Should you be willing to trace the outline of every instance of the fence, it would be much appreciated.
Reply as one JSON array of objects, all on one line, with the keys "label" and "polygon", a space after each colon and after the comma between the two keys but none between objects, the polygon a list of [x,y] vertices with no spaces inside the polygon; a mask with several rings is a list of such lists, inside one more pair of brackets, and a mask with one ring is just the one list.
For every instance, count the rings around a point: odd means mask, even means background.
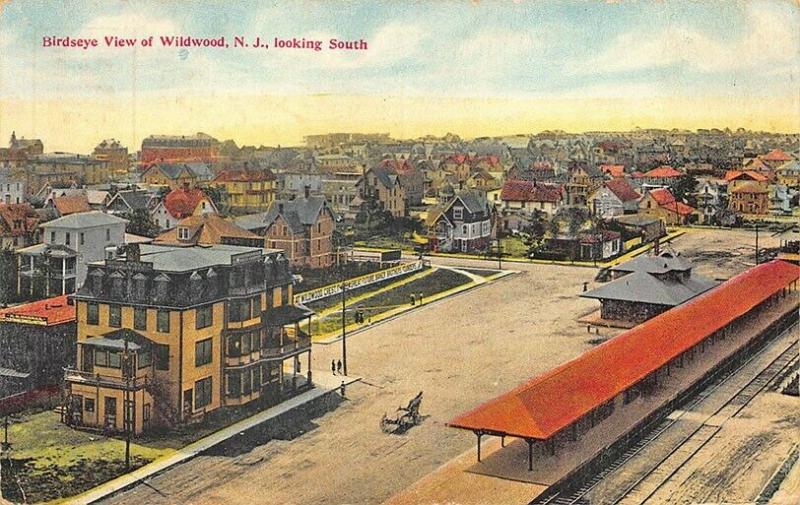
[{"label": "fence", "polygon": [[[346,286],[348,290],[355,289],[403,275],[418,271],[423,268],[423,261],[417,261],[410,263],[405,263],[351,279],[346,280]],[[332,284],[294,295],[293,300],[295,304],[302,304],[341,294],[342,290],[342,282]]]}]

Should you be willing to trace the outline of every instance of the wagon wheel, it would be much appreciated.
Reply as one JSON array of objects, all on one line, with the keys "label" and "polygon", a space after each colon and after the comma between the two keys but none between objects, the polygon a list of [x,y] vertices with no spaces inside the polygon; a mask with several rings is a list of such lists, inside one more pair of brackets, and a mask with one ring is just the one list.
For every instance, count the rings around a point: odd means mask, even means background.
[{"label": "wagon wheel", "polygon": [[385,412],[380,422],[380,426],[381,430],[385,433],[389,433],[393,431],[392,426],[392,424],[387,417],[387,416]]}]

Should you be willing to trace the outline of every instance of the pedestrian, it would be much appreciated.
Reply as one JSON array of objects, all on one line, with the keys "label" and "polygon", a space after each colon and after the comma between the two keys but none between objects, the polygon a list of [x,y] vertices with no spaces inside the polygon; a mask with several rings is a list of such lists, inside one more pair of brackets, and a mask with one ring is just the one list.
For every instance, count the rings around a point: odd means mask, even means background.
[{"label": "pedestrian", "polygon": [[342,361],[340,360],[338,360],[337,365],[337,370],[339,374],[342,374]]},{"label": "pedestrian", "polygon": [[332,360],[331,365],[332,374],[335,375],[336,375],[336,365],[335,360]]}]

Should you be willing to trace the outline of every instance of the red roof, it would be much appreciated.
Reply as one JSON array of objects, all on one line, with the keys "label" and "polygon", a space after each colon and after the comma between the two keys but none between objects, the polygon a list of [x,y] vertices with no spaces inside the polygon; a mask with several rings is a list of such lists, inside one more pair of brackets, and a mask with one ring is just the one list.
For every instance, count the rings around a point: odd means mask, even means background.
[{"label": "red roof", "polygon": [[639,176],[645,178],[672,178],[681,177],[685,174],[677,170],[670,166],[665,165],[653,169]]},{"label": "red roof", "polygon": [[637,192],[636,192],[630,184],[624,179],[614,179],[605,183],[606,187],[613,193],[623,202],[637,200],[642,196]]},{"label": "red roof", "polygon": [[787,153],[780,149],[774,149],[762,157],[763,160],[772,161],[790,161],[792,158]]},{"label": "red roof", "polygon": [[538,183],[534,181],[516,180],[509,180],[504,183],[500,196],[501,200],[506,201],[541,202],[549,202],[556,203],[561,200],[561,187],[557,185],[553,184]]},{"label": "red roof", "polygon": [[444,161],[447,163],[453,163],[457,165],[460,165],[469,161],[469,156],[465,154],[453,154]]},{"label": "red roof", "polygon": [[414,168],[407,159],[402,159],[398,160],[392,159],[384,159],[379,163],[379,167],[393,171],[398,174],[402,173],[404,174],[414,170]]},{"label": "red roof", "polygon": [[749,171],[727,170],[725,176],[725,180],[729,182],[736,179],[743,178],[748,178],[754,181],[763,182],[768,180],[768,178],[759,172],[753,171],[747,170]]},{"label": "red roof", "polygon": [[624,165],[616,164],[602,164],[599,168],[603,173],[608,174],[615,178],[624,177],[625,174],[624,169]]},{"label": "red roof", "polygon": [[90,206],[86,194],[76,194],[76,195],[56,197],[53,201],[55,207],[61,216],[66,216],[72,214],[86,212],[93,210]]},{"label": "red roof", "polygon": [[214,178],[213,182],[252,182],[271,181],[276,179],[275,175],[269,170],[257,170],[253,171],[239,170],[225,170],[219,174]]},{"label": "red roof", "polygon": [[76,309],[75,305],[68,303],[67,294],[55,297],[0,310],[0,322],[12,322],[26,324],[53,325],[77,320],[76,319]]},{"label": "red roof", "polygon": [[201,190],[197,188],[187,189],[182,188],[173,190],[165,196],[164,205],[171,215],[177,218],[181,219],[192,215],[198,204],[204,199],[208,198],[206,194]]},{"label": "red roof", "polygon": [[20,203],[18,204],[0,204],[0,219],[3,219],[0,223],[0,232],[6,236],[22,236],[34,232],[39,222],[38,216],[31,205],[27,203]]},{"label": "red roof", "polygon": [[545,440],[579,420],[595,408],[612,399],[714,333],[748,312],[800,276],[800,267],[780,260],[774,260],[750,269],[684,304],[667,311],[589,350],[575,359],[532,379],[516,388],[453,419],[447,424],[452,427]]},{"label": "red roof", "polygon": [[675,198],[669,189],[665,188],[660,188],[656,189],[650,190],[650,194],[656,201],[660,206],[666,205],[675,202]]}]

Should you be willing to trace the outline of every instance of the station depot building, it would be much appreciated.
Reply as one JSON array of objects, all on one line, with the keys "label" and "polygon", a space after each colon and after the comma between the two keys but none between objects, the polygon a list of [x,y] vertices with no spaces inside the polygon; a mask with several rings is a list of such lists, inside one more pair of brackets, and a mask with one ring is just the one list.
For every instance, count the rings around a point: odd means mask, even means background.
[{"label": "station depot building", "polygon": [[[755,345],[797,322],[799,266],[780,260],[775,260],[754,267],[685,303],[669,310],[595,347],[576,358],[464,413],[449,421],[448,426],[473,432],[477,438],[477,461],[481,462],[481,442],[484,436],[501,437],[503,446],[491,454],[497,469],[503,466],[506,477],[540,483],[547,481],[551,484],[566,476],[565,469],[575,469],[629,433],[643,420],[675,405],[687,389],[697,385],[722,365],[740,359]],[[512,439],[512,445],[506,445],[506,438]],[[531,478],[537,469],[541,475]]]}]

